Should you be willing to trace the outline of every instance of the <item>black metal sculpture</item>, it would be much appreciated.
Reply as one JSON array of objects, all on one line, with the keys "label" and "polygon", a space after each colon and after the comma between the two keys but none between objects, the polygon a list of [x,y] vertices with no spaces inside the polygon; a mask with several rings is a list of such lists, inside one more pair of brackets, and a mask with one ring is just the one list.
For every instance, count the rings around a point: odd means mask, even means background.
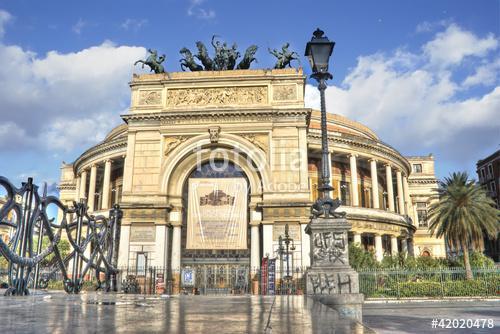
[{"label": "black metal sculpture", "polygon": [[289,46],[289,43],[285,43],[282,47],[281,52],[276,49],[270,50],[272,49],[268,48],[269,53],[276,57],[278,59],[277,60],[274,67],[276,69],[283,69],[287,67],[291,67],[291,61],[295,60],[299,62],[299,66],[300,64],[299,56],[296,52],[292,52],[288,50]]},{"label": "black metal sculpture", "polygon": [[146,65],[150,67],[150,71],[152,71],[156,73],[156,74],[165,72],[162,64],[166,58],[165,54],[162,55],[158,57],[158,55],[157,50],[147,49],[150,54],[146,60],[137,60],[134,64],[134,66],[138,64],[138,63],[142,63],[142,67],[143,69],[145,64]]},{"label": "black metal sculpture", "polygon": [[[0,176],[0,185],[7,191],[6,202],[0,209],[0,226],[5,226],[11,230],[9,241],[5,242],[0,237],[0,254],[8,260],[8,273],[9,287],[4,295],[29,295],[29,287],[47,287],[48,281],[58,270],[62,274],[65,292],[70,293],[77,293],[81,290],[83,279],[92,267],[95,271],[98,283],[102,287],[99,276],[101,272],[105,273],[105,290],[117,290],[116,281],[119,240],[119,235],[122,213],[117,205],[110,212],[110,218],[88,215],[86,205],[83,201],[79,203],[74,202],[72,208],[63,205],[59,199],[53,196],[47,196],[47,189],[46,184],[41,197],[38,192],[38,188],[31,178],[18,189],[6,178]],[[56,263],[48,275],[40,275],[41,261],[53,252]],[[71,253],[63,259],[59,250],[58,246],[63,230],[73,249]],[[48,218],[47,210],[50,205],[54,205],[57,209],[62,211],[60,222]],[[49,239],[49,245],[42,250],[42,240],[45,236]],[[34,236],[38,238],[36,250],[34,248]],[[71,278],[68,272],[70,262],[72,267]],[[72,217],[70,222],[66,221],[68,216]]]},{"label": "black metal sculpture", "polygon": [[[204,43],[200,41],[195,43],[199,53],[193,56],[192,52],[188,48],[183,48],[179,51],[183,57],[180,61],[181,63],[181,68],[184,72],[187,67],[192,71],[206,70],[204,71],[223,70],[232,70],[236,68],[239,69],[248,69],[252,62],[256,60],[254,56],[258,48],[254,45],[248,47],[242,60],[237,65],[237,60],[241,57],[241,53],[237,50],[237,46],[235,43],[229,48],[226,42],[222,42],[216,39],[216,35],[212,36],[211,44],[214,49],[214,57],[211,58]],[[197,64],[194,60],[196,57],[201,63],[201,65]]]}]

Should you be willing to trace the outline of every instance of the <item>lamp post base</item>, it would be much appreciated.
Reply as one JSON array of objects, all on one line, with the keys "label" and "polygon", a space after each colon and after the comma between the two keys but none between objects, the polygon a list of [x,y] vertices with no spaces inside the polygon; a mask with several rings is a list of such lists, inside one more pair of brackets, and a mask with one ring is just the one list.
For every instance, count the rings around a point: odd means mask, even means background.
[{"label": "lamp post base", "polygon": [[307,270],[306,277],[306,294],[326,305],[330,306],[338,311],[340,316],[346,318],[350,318],[361,321],[362,317],[362,311],[363,295],[359,293],[359,281],[358,274],[349,264],[347,234],[351,227],[346,218],[323,218],[322,217],[312,219],[307,228],[307,232],[310,236],[311,242],[311,248],[312,266]]}]

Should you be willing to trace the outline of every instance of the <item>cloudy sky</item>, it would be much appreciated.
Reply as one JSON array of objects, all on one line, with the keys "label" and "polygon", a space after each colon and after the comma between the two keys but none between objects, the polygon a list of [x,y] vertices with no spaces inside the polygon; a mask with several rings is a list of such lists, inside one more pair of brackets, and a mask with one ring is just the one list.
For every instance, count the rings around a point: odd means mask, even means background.
[{"label": "cloudy sky", "polygon": [[[61,161],[71,162],[85,149],[101,140],[112,127],[121,123],[120,114],[126,113],[129,103],[128,83],[132,73],[141,71],[132,62],[145,56],[147,48],[154,48],[167,55],[166,71],[179,71],[179,48],[194,48],[197,39],[209,43],[212,33],[231,43],[236,42],[242,50],[252,43],[259,46],[257,68],[272,68],[273,60],[266,50],[290,42],[292,48],[301,54],[314,29],[319,25],[336,44],[331,66],[334,76],[327,91],[327,107],[329,112],[341,114],[366,125],[376,131],[382,139],[406,155],[435,155],[438,176],[442,177],[453,171],[466,170],[475,176],[475,162],[500,148],[500,62],[499,49],[500,9],[498,0],[468,1],[411,1],[407,0],[353,1],[316,1],[310,7],[302,1],[159,0],[145,6],[136,1],[83,1],[69,4],[65,1],[2,0],[0,8],[0,174],[18,182],[32,175],[37,183],[47,181],[55,190]],[[306,89],[307,106],[318,107],[318,94],[311,80]],[[306,59],[301,59],[307,73]]]}]

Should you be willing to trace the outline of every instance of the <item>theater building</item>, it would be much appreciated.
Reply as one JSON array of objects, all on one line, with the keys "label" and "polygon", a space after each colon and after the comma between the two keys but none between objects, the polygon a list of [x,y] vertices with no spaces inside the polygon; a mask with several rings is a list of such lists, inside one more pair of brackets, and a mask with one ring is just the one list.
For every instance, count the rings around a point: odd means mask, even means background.
[{"label": "theater building", "polygon": [[[300,68],[277,70],[256,70],[208,71],[134,75],[131,82],[131,105],[127,114],[121,116],[124,123],[111,131],[102,142],[86,150],[72,164],[63,164],[60,185],[60,198],[67,203],[85,197],[91,212],[105,214],[114,203],[119,203],[124,212],[121,230],[119,266],[160,266],[177,270],[186,266],[218,266],[258,268],[263,257],[275,257],[286,224],[295,243],[291,255],[294,267],[308,267],[310,242],[304,228],[310,220],[310,208],[317,195],[320,154],[320,113],[304,106],[305,76]],[[395,254],[401,251],[438,257],[445,256],[444,241],[429,236],[425,219],[425,210],[436,194],[433,157],[405,157],[394,148],[384,142],[368,127],[339,115],[329,114],[328,123],[331,173],[334,187],[333,196],[340,198],[352,228],[349,239],[373,251],[379,260],[386,254]]]}]

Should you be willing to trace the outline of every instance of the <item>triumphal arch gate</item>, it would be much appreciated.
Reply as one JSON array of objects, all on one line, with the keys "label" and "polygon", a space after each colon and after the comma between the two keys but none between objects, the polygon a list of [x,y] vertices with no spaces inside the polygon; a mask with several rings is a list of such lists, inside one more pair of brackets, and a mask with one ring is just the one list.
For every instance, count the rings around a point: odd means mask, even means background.
[{"label": "triumphal arch gate", "polygon": [[[275,257],[279,239],[287,223],[295,244],[293,252],[294,267],[309,266],[309,237],[304,231],[310,215],[310,193],[308,181],[307,132],[310,110],[304,107],[304,91],[305,77],[301,69],[286,69],[183,72],[134,75],[131,82],[131,105],[128,113],[121,116],[128,125],[126,153],[123,176],[122,208],[124,213],[121,236],[119,266],[144,265],[171,268],[175,284],[180,285],[180,274],[184,268],[213,273],[222,268],[230,268],[248,273],[259,268],[263,257]],[[219,281],[224,285],[224,278],[218,277]]]}]

